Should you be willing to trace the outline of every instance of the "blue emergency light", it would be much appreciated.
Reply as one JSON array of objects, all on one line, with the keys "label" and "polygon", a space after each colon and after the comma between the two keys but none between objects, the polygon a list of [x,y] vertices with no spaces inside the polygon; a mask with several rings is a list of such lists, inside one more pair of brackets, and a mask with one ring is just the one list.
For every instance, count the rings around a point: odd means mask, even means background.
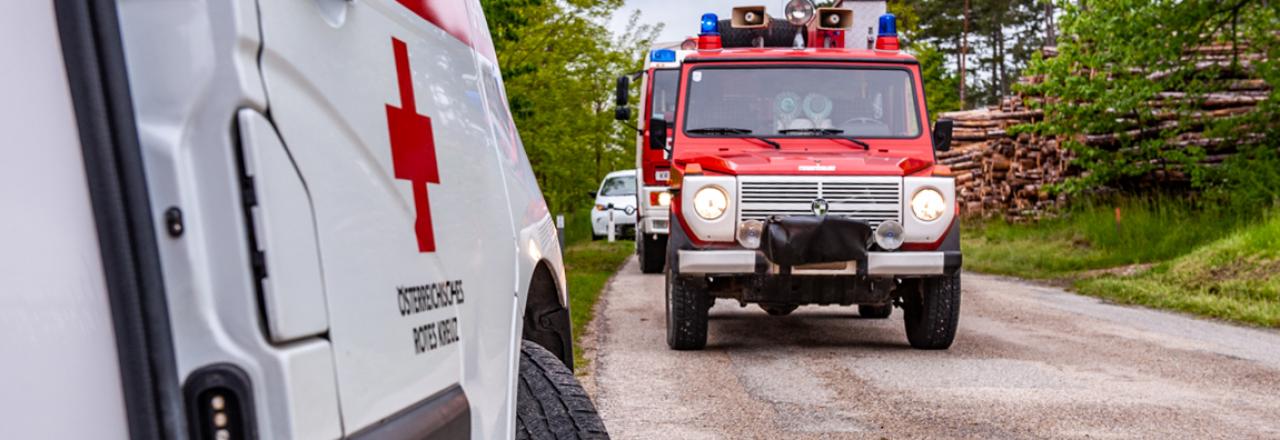
[{"label": "blue emergency light", "polygon": [[702,15],[701,20],[701,31],[700,35],[718,35],[718,24],[719,20],[717,15],[713,13],[707,13]]},{"label": "blue emergency light", "polygon": [[900,43],[896,29],[896,17],[891,13],[887,13],[879,17],[879,28],[878,35],[875,42],[875,49],[885,51],[896,51],[900,50]]},{"label": "blue emergency light", "polygon": [[878,36],[884,37],[889,36],[897,37],[896,26],[896,16],[891,13],[886,13],[879,17],[879,27]]},{"label": "blue emergency light", "polygon": [[656,49],[651,51],[650,60],[652,62],[676,62],[677,55],[674,50],[666,49]]}]

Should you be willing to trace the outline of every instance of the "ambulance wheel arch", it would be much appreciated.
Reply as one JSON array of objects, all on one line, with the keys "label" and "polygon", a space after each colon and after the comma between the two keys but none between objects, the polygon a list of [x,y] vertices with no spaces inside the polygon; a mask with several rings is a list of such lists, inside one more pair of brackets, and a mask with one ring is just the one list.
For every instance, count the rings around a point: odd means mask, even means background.
[{"label": "ambulance wheel arch", "polygon": [[537,343],[562,361],[571,371],[574,367],[573,360],[572,332],[568,302],[562,304],[560,291],[550,264],[545,260],[538,263],[531,277],[523,317],[522,339]]}]

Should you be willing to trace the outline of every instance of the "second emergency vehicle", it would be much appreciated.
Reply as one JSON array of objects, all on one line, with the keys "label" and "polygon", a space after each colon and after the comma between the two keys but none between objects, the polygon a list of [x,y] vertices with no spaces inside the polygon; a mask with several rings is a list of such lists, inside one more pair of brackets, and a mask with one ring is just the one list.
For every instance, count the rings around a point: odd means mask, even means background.
[{"label": "second emergency vehicle", "polygon": [[648,144],[649,126],[652,119],[674,120],[678,90],[680,60],[690,52],[692,40],[679,43],[658,44],[652,49],[645,61],[644,70],[635,74],[618,78],[617,100],[618,110],[615,115],[619,121],[627,122],[631,117],[631,110],[628,106],[629,89],[632,78],[639,78],[640,100],[636,108],[642,113],[636,119],[636,144],[635,153],[639,191],[637,191],[636,246],[640,269],[645,273],[661,273],[665,264],[667,240],[670,229],[670,211],[671,193],[667,190],[670,171],[669,155],[665,149]]}]

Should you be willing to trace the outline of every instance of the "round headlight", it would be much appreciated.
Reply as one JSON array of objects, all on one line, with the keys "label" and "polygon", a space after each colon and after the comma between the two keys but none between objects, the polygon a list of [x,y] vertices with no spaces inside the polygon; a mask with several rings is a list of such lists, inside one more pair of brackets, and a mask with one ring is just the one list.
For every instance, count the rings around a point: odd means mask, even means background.
[{"label": "round headlight", "polygon": [[900,223],[894,220],[886,220],[879,224],[874,233],[875,242],[882,248],[886,250],[896,250],[904,243],[904,228]]},{"label": "round headlight", "polygon": [[946,210],[946,203],[944,198],[941,193],[934,189],[927,188],[919,191],[914,195],[911,201],[911,205],[913,213],[917,219],[926,222],[930,222],[936,220],[941,217]]},{"label": "round headlight", "polygon": [[758,249],[761,244],[765,223],[758,220],[748,220],[740,223],[737,233],[738,242],[744,247],[748,249]]},{"label": "round headlight", "polygon": [[719,218],[726,212],[728,205],[728,195],[721,187],[712,185],[699,189],[695,194],[693,198],[694,210],[697,215],[705,220],[714,220]]},{"label": "round headlight", "polygon": [[658,194],[657,198],[659,206],[669,206],[671,202],[672,197],[670,192],[665,192],[665,191]]}]

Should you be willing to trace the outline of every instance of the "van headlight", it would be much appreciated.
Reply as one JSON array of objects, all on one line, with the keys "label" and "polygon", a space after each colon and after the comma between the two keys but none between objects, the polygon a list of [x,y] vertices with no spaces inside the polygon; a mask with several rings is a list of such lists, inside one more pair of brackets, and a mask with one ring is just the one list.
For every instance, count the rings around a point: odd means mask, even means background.
[{"label": "van headlight", "polygon": [[930,222],[936,220],[942,216],[946,209],[946,203],[942,194],[936,190],[931,188],[926,188],[919,191],[912,197],[911,206],[914,216],[918,219],[924,222]]},{"label": "van headlight", "polygon": [[698,190],[695,194],[693,199],[694,209],[695,213],[704,220],[714,220],[723,216],[728,206],[728,193],[722,188],[715,185],[709,185]]}]

